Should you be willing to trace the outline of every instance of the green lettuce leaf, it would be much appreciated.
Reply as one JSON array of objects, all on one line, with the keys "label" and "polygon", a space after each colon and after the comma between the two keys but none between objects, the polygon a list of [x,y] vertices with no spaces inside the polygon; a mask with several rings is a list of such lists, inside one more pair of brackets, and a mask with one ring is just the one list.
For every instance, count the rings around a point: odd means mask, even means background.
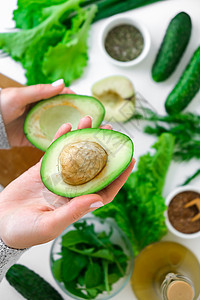
[{"label": "green lettuce leaf", "polygon": [[[48,7],[45,7],[40,11],[41,15],[40,21],[43,20],[40,24],[30,29],[22,29],[16,32],[0,33],[0,48],[4,52],[8,53],[14,60],[19,61],[26,70],[27,84],[47,83],[52,81],[55,75],[60,73],[59,68],[63,69],[63,62],[60,60],[60,66],[56,64],[52,61],[54,68],[59,69],[48,77],[46,72],[44,73],[42,69],[42,63],[46,52],[49,53],[48,50],[50,46],[61,45],[58,43],[68,37],[67,44],[70,49],[71,53],[69,60],[73,59],[73,50],[76,51],[76,64],[71,64],[73,76],[66,79],[66,82],[70,82],[71,78],[75,78],[81,74],[82,74],[82,68],[86,65],[87,57],[87,53],[85,60],[83,57],[87,47],[87,34],[92,17],[97,6],[83,12],[79,5],[84,0],[69,0],[61,4]],[[62,21],[63,16],[72,12],[77,13],[71,29],[66,34],[66,28]],[[81,20],[83,23],[83,15],[88,19],[83,24],[79,24],[80,30],[77,26],[77,20]],[[76,47],[76,38],[80,41],[77,42],[77,47],[80,47],[80,53]],[[51,48],[49,60],[51,58],[51,52],[55,48]],[[72,38],[71,44],[75,47],[69,45],[70,43],[69,38]],[[47,69],[50,62],[47,58]],[[79,34],[83,34],[83,37],[79,38]],[[26,4],[21,0],[21,3]],[[56,80],[61,77],[56,77]],[[76,30],[79,30],[77,34]],[[66,57],[68,54],[66,51]]]},{"label": "green lettuce leaf", "polygon": [[90,25],[94,17],[97,10],[96,6],[91,6],[90,8],[83,10],[77,15],[72,19],[72,25],[71,29],[67,31],[62,41],[55,46],[54,47],[50,47],[47,53],[45,53],[44,58],[42,71],[52,82],[60,78],[64,78],[66,85],[70,85],[72,81],[80,77],[83,73],[84,68],[87,64],[88,58],[87,52],[88,48],[87,42]]},{"label": "green lettuce leaf", "polygon": [[118,193],[113,202],[95,211],[94,214],[102,218],[114,218],[119,227],[124,231],[129,238],[132,244],[134,253],[136,255],[146,246],[161,239],[165,235],[167,231],[165,223],[164,212],[166,208],[165,204],[165,200],[162,196],[162,192],[165,181],[165,178],[172,158],[174,145],[174,137],[169,134],[162,134],[153,146],[155,150],[153,154],[149,152],[146,154],[140,157],[137,170],[130,175],[124,186]]},{"label": "green lettuce leaf", "polygon": [[46,8],[66,2],[66,0],[18,0],[17,3],[17,8],[13,13],[13,20],[15,21],[16,25],[17,28],[26,29],[30,29],[38,25],[50,15],[50,11],[48,12]]}]

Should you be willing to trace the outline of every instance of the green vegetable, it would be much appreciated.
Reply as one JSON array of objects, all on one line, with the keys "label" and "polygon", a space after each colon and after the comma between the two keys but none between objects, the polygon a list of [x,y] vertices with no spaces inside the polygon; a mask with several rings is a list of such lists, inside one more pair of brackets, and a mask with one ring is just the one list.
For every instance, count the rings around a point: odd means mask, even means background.
[{"label": "green vegetable", "polygon": [[60,78],[64,78],[67,85],[69,85],[75,78],[79,78],[82,74],[85,66],[87,65],[88,57],[87,53],[88,49],[87,42],[88,34],[92,20],[93,19],[97,9],[95,5],[88,9],[84,10],[72,19],[72,28],[66,31],[66,33],[63,38],[62,41],[55,46],[49,47],[48,51],[45,53],[43,62],[42,71],[48,79],[52,82]]},{"label": "green vegetable", "polygon": [[65,0],[35,0],[28,0],[30,1],[22,0],[18,0],[17,3],[17,9],[13,11],[13,19],[16,23],[16,27],[22,29],[30,29],[38,25],[50,15],[50,11],[54,8],[52,6],[61,4],[67,1]]},{"label": "green vegetable", "polygon": [[36,273],[24,266],[19,264],[15,264],[7,271],[6,276],[6,278],[11,286],[13,286],[25,299],[32,300],[45,300],[49,299],[54,300],[63,300],[62,296],[46,281]]},{"label": "green vegetable", "polygon": [[[94,16],[96,10],[94,6],[88,9],[80,9],[79,4],[82,0],[70,0],[61,4],[52,6],[42,9],[40,13],[41,15],[41,23],[30,29],[23,29],[17,32],[5,33],[0,33],[0,49],[10,54],[13,59],[21,62],[26,71],[26,76],[28,80],[27,84],[46,83],[51,82],[63,76],[66,84],[69,85],[71,81],[82,75],[83,69],[87,62],[87,36],[89,28],[89,24]],[[73,12],[78,14],[72,18],[70,30],[66,32],[66,28],[62,21],[63,16],[66,17]],[[66,57],[64,61],[63,60],[64,54]],[[62,58],[62,64],[60,60],[58,60]]]},{"label": "green vegetable", "polygon": [[159,50],[152,68],[152,76],[155,81],[158,82],[166,80],[173,72],[177,66],[188,44],[191,34],[192,25],[190,16],[186,12],[181,12],[174,17],[169,24],[163,40]]},{"label": "green vegetable", "polygon": [[119,280],[123,276],[125,275],[128,257],[124,253],[120,246],[111,242],[110,238],[113,232],[111,231],[107,233],[103,231],[101,232],[95,232],[94,225],[88,225],[84,219],[74,224],[75,229],[68,232],[62,237],[61,246],[62,244],[61,252],[57,253],[62,257],[52,263],[52,271],[55,278],[57,280],[64,283],[65,288],[74,295],[86,299],[95,299],[98,295],[105,291],[110,292],[112,289],[112,284]]},{"label": "green vegetable", "polygon": [[157,2],[162,1],[164,0],[122,0],[124,1],[118,0],[117,1],[111,0],[103,0],[97,2],[98,12],[95,17],[94,20],[94,22],[111,16],[116,14],[120,13],[137,8],[143,6],[151,4]]},{"label": "green vegetable", "polygon": [[[39,0],[32,0],[28,1],[24,0],[18,0],[17,4],[18,8],[14,12],[14,19],[16,22],[16,27],[21,29],[20,31],[8,33],[0,33],[0,49],[7,53],[15,60],[20,62],[26,71],[27,84],[49,83],[62,77],[66,85],[70,85],[71,82],[81,76],[88,60],[88,52],[87,40],[90,23],[117,13],[162,0],[127,0],[123,3],[119,0]],[[97,18],[94,19],[97,10]]]},{"label": "green vegetable", "polygon": [[[12,15],[14,15],[13,19],[15,20],[17,28],[26,29],[32,28],[36,26],[42,22],[51,12],[52,6],[60,4],[66,2],[66,0],[32,0],[27,1],[25,0],[17,0],[17,8]],[[97,5],[98,11],[93,21],[94,22],[110,16],[143,6],[151,4],[157,2],[164,0],[123,0],[125,1],[117,0],[83,0],[81,3],[81,7],[86,7],[94,4]],[[63,17],[64,23],[68,25],[70,21],[71,15],[64,15]]]},{"label": "green vegetable", "polygon": [[163,133],[171,133],[175,138],[175,144],[173,158],[178,161],[188,161],[194,158],[200,159],[200,115],[190,113],[170,115],[164,116],[159,115],[151,110],[147,109],[143,109],[143,113],[136,113],[131,119],[140,120],[146,120],[152,122],[153,126],[148,125],[144,127],[144,132],[153,135],[159,136]]},{"label": "green vegetable", "polygon": [[168,168],[170,164],[172,156],[174,144],[174,139],[172,135],[168,134],[163,134],[153,146],[155,153],[153,154],[148,153],[140,157],[137,170],[132,173],[129,177],[123,188],[119,192],[112,203],[101,208],[94,212],[94,214],[102,218],[114,218],[119,227],[126,233],[132,244],[134,253],[136,255],[146,246],[161,239],[163,235],[167,232],[165,224],[165,220],[163,214],[166,208],[164,199],[162,196],[162,192]]},{"label": "green vegetable", "polygon": [[185,108],[186,108],[191,101],[199,90],[200,88],[200,47],[198,47],[196,51],[194,53],[189,63],[183,73],[178,82],[167,98],[165,104],[166,111],[170,114],[175,114],[180,112]]},{"label": "green vegetable", "polygon": [[200,175],[200,169],[197,170],[197,171],[186,179],[182,185],[183,186],[188,184],[194,179],[198,176]]}]

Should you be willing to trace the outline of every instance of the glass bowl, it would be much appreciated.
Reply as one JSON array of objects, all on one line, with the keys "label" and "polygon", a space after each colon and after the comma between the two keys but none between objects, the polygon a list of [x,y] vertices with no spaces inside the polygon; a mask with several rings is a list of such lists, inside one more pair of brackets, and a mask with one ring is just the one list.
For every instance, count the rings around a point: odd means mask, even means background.
[{"label": "glass bowl", "polygon": [[[117,245],[121,246],[124,252],[128,257],[127,266],[126,271],[124,276],[119,279],[116,283],[112,284],[112,289],[109,293],[106,291],[102,293],[97,295],[96,300],[105,300],[109,299],[113,297],[121,291],[126,285],[129,281],[133,271],[134,260],[133,255],[132,247],[127,237],[116,224],[112,219],[102,219],[95,217],[90,217],[84,218],[75,223],[86,221],[87,225],[93,224],[95,232],[101,232],[103,231],[107,233],[112,232],[110,239],[110,241]],[[74,299],[83,299],[83,298],[72,294],[66,289],[63,282],[59,282],[54,276],[52,269],[53,264],[55,260],[57,260],[62,256],[58,255],[61,250],[61,244],[62,236],[68,232],[75,229],[73,224],[65,229],[59,237],[55,239],[52,245],[50,252],[50,265],[52,274],[57,284],[61,290],[69,296]]]}]

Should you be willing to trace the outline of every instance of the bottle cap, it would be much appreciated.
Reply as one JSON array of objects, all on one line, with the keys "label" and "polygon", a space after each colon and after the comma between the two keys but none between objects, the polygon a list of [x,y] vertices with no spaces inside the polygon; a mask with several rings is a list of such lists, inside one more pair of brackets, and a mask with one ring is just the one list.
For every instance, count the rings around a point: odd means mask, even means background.
[{"label": "bottle cap", "polygon": [[178,281],[175,281],[171,282],[167,289],[167,296],[168,300],[193,300],[194,296],[194,292],[192,287],[189,283],[182,281],[176,280]]}]

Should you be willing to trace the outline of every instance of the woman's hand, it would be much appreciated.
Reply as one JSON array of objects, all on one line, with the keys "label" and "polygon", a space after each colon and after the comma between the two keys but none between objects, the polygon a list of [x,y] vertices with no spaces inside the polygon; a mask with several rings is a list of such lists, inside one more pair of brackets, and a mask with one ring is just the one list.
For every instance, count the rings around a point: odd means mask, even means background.
[{"label": "woman's hand", "polygon": [[1,111],[7,134],[9,143],[12,147],[17,146],[31,146],[30,142],[25,137],[23,128],[24,122],[25,117],[32,103],[45,99],[49,98],[61,93],[69,94],[74,92],[69,89],[70,88],[65,88],[63,80],[59,80],[53,84],[42,84],[24,87],[18,88],[9,88],[1,90],[1,100],[0,98]]},{"label": "woman's hand", "polygon": [[[87,213],[92,211],[99,207],[112,201],[115,196],[127,179],[134,165],[134,159],[125,171],[112,183],[104,189],[97,193],[81,196],[71,199],[55,195],[46,189],[41,181],[40,172],[41,161],[7,186],[4,191],[0,194],[0,236],[6,245],[15,248],[21,249],[48,242],[57,237],[68,226],[79,219]],[[86,117],[80,120],[78,129],[91,127],[91,117]],[[60,127],[55,138],[57,138],[71,130],[71,124],[65,124]],[[102,128],[110,129],[109,124]]]}]

